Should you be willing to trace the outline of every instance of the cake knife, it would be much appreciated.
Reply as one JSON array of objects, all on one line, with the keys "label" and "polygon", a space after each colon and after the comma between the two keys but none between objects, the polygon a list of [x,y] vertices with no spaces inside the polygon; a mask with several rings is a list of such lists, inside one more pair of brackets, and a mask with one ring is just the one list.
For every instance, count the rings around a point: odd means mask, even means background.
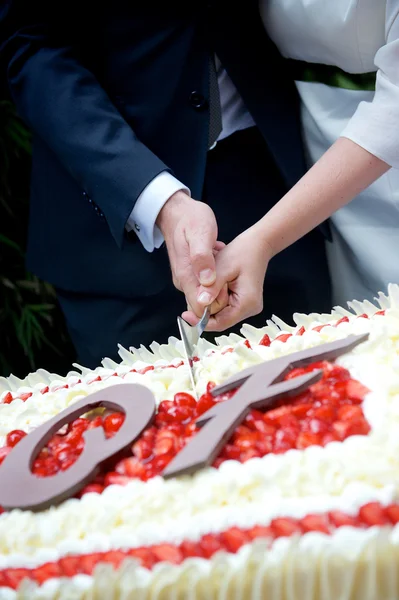
[{"label": "cake knife", "polygon": [[190,378],[195,398],[198,400],[193,365],[194,352],[199,340],[205,329],[208,323],[210,315],[210,306],[207,306],[200,320],[195,326],[191,326],[185,321],[181,317],[177,317],[177,321],[180,334],[183,344],[185,355],[189,369]]}]

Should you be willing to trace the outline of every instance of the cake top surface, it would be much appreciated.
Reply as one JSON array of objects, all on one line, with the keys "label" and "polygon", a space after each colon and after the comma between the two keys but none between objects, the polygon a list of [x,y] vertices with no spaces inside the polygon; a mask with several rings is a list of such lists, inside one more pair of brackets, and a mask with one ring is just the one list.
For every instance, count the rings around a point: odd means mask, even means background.
[{"label": "cake top surface", "polygon": [[[337,511],[353,515],[370,502],[390,506],[398,500],[399,444],[397,429],[399,422],[399,286],[390,285],[387,296],[380,294],[375,305],[368,302],[350,302],[349,309],[335,308],[331,314],[295,315],[292,328],[275,317],[261,330],[244,325],[241,335],[222,336],[213,344],[200,339],[195,367],[200,399],[197,405],[190,395],[190,380],[180,340],[172,338],[164,346],[154,342],[149,349],[119,349],[121,363],[105,359],[97,369],[89,370],[77,365],[65,378],[40,370],[21,380],[13,376],[0,379],[0,462],[12,451],[10,437],[27,434],[92,393],[126,383],[138,383],[151,389],[158,409],[153,424],[145,429],[127,456],[123,456],[109,465],[80,493],[58,505],[38,512],[11,510],[0,515],[0,584],[2,568],[34,568],[66,556],[160,544],[181,544],[183,540],[197,540],[210,532],[238,527],[245,531],[280,518],[303,519],[310,514],[325,514]],[[368,339],[334,361],[312,365],[322,370],[323,378],[306,392],[272,407],[269,412],[252,411],[235,431],[211,466],[198,470],[195,474],[165,479],[161,472],[197,432],[195,420],[214,405],[209,390],[242,370],[279,357],[355,335],[368,334]],[[116,434],[124,419],[117,410],[108,415],[98,411],[77,420],[83,422],[75,450],[58,446],[71,438],[72,426],[54,436],[33,470],[39,477],[49,476],[78,460],[84,445],[82,434],[89,422],[103,427],[108,438]],[[328,542],[342,548],[348,542],[344,532],[337,530]],[[299,542],[313,548],[325,542],[310,534]],[[216,401],[229,402],[233,392]],[[304,376],[305,369],[288,376]],[[148,578],[147,570],[142,568],[141,577]],[[359,531],[348,534],[354,541]]]}]

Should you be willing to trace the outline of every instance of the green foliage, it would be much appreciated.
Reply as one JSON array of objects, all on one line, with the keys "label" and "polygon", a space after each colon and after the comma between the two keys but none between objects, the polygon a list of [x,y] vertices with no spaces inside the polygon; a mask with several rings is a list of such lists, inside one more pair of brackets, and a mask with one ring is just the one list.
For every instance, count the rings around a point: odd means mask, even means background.
[{"label": "green foliage", "polygon": [[0,375],[7,375],[11,373],[22,376],[40,367],[61,371],[67,370],[72,358],[72,351],[61,316],[55,301],[54,291],[50,285],[40,281],[25,270],[24,253],[27,227],[31,144],[29,133],[17,115],[11,102],[0,100],[0,350]]}]

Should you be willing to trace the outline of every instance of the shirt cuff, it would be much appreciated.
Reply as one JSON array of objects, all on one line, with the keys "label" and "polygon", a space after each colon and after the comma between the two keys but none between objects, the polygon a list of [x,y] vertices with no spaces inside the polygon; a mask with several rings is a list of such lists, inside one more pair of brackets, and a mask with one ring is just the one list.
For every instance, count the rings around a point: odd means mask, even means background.
[{"label": "shirt cuff", "polygon": [[172,195],[181,190],[191,196],[191,191],[177,179],[167,171],[163,171],[150,182],[139,196],[131,213],[128,219],[126,227],[127,231],[134,230],[143,246],[148,252],[152,252],[155,248],[159,248],[164,241],[162,234],[156,223],[158,215],[164,205]]}]

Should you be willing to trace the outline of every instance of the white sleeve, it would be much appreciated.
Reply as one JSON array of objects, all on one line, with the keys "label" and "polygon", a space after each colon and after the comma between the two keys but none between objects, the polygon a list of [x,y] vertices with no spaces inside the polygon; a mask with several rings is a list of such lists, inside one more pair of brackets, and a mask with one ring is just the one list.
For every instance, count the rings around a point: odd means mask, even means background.
[{"label": "white sleeve", "polygon": [[372,102],[361,102],[356,112],[341,135],[353,141],[394,168],[399,168],[399,0],[387,0],[386,17],[386,43],[377,53],[375,57],[375,63],[378,69],[375,95]]},{"label": "white sleeve", "polygon": [[145,188],[138,198],[127,222],[126,228],[128,231],[134,230],[145,249],[150,252],[161,246],[164,240],[161,232],[155,223],[160,211],[169,198],[178,191],[183,191],[190,196],[190,190],[168,172],[164,171],[155,177]]}]

